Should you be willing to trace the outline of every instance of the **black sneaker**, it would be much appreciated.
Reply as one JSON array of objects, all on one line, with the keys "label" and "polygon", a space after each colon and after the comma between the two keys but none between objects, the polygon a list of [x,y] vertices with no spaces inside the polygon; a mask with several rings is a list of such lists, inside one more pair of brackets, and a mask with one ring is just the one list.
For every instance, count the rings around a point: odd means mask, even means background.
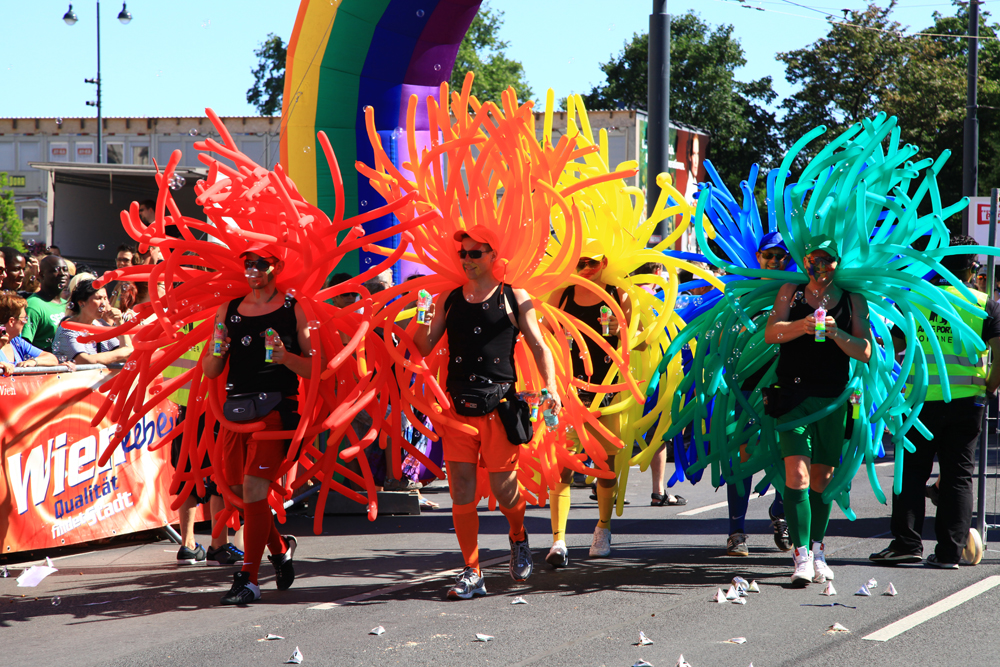
[{"label": "black sneaker", "polygon": [[191,549],[182,545],[177,554],[177,560],[179,565],[190,565],[205,562],[206,558],[206,553],[204,549],[201,545],[196,543],[195,548]]},{"label": "black sneaker", "polygon": [[284,535],[283,538],[287,545],[287,549],[284,553],[277,555],[269,555],[268,558],[274,567],[276,575],[276,584],[278,590],[287,590],[294,583],[295,575],[292,558],[297,544],[296,538],[291,535]]},{"label": "black sneaker", "polygon": [[259,600],[261,596],[259,587],[250,582],[249,573],[241,571],[234,573],[234,584],[228,593],[221,599],[220,604],[225,605],[245,605],[255,601]]},{"label": "black sneaker", "polygon": [[210,547],[207,552],[207,561],[213,561],[219,565],[242,565],[244,560],[244,552],[238,549],[231,543],[227,543],[219,548]]},{"label": "black sneaker", "polygon": [[509,540],[511,550],[510,567],[510,573],[512,578],[516,581],[521,582],[527,580],[530,576],[533,570],[532,553],[528,541],[528,536],[525,530],[525,537],[523,540],[516,542],[510,537]]},{"label": "black sneaker", "polygon": [[769,516],[771,520],[774,538],[774,542],[778,549],[784,552],[792,551],[793,545],[790,536],[786,519],[783,517],[778,517],[770,513],[769,508]]},{"label": "black sneaker", "polygon": [[727,555],[743,557],[749,556],[748,544],[747,543],[748,535],[743,533],[734,533],[727,538]]},{"label": "black sneaker", "polygon": [[955,562],[944,562],[939,560],[935,554],[932,554],[926,558],[925,565],[943,569],[959,569],[959,563]]},{"label": "black sneaker", "polygon": [[896,551],[889,546],[881,551],[870,555],[869,560],[874,563],[893,564],[915,564],[920,563],[923,559],[920,554],[910,553],[904,553]]}]

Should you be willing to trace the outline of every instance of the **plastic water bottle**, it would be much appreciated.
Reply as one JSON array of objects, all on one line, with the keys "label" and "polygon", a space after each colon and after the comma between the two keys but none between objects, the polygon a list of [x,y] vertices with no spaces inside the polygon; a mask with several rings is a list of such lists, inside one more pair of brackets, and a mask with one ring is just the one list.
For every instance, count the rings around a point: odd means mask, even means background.
[{"label": "plastic water bottle", "polygon": [[826,324],[825,320],[828,312],[821,306],[815,310],[814,316],[815,320],[815,342],[824,342],[826,339]]},{"label": "plastic water bottle", "polygon": [[432,300],[431,294],[427,291],[422,289],[418,293],[416,319],[419,324],[426,324],[426,314],[430,307]]},{"label": "plastic water bottle", "polygon": [[550,429],[554,429],[559,424],[558,416],[553,411],[551,407],[551,399],[547,389],[541,389],[540,403],[546,406],[543,412],[543,416],[546,426]]}]

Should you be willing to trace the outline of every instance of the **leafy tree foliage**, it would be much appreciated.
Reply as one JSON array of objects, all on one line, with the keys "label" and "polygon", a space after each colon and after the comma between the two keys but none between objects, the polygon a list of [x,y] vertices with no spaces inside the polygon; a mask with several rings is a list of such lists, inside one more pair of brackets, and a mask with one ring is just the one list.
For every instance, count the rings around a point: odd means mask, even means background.
[{"label": "leafy tree foliage", "polygon": [[[16,212],[13,191],[0,189],[0,245],[13,247],[23,251],[24,247],[22,240],[23,224]],[[0,188],[8,186],[8,174],[0,171]]]},{"label": "leafy tree foliage", "polygon": [[[744,52],[732,25],[710,26],[692,11],[671,18],[670,120],[686,123],[708,131],[711,135],[707,156],[731,188],[747,177],[751,163],[757,162],[764,170],[774,166],[779,152],[775,115],[765,107],[776,99],[770,76],[746,83],[736,79],[734,70],[746,64]],[[583,97],[588,109],[647,108],[648,34],[636,34],[620,53],[601,66],[607,81]]]},{"label": "leafy tree foliage", "polygon": [[266,116],[280,115],[282,106],[282,100],[287,52],[287,47],[280,36],[270,33],[265,40],[254,53],[258,60],[258,66],[252,70],[254,78],[254,84],[247,92],[247,101],[255,106],[260,114]]},{"label": "leafy tree foliage", "polygon": [[504,11],[492,9],[486,2],[478,12],[459,47],[449,84],[452,89],[460,91],[467,72],[472,71],[475,75],[471,93],[481,101],[490,100],[498,102],[503,91],[512,86],[517,93],[518,99],[523,101],[531,98],[532,91],[526,80],[523,64],[507,57],[505,52],[510,43],[499,38],[499,31],[503,24]]}]

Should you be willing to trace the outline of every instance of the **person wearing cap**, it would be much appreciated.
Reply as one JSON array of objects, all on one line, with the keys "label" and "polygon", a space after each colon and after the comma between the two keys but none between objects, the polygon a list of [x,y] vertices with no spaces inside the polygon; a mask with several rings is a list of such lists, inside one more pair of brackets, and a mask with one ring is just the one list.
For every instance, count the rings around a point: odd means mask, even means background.
[{"label": "person wearing cap", "polygon": [[[748,536],[746,532],[745,523],[752,486],[752,475],[740,481],[726,484],[729,519],[729,527],[726,550],[728,556],[749,557]],[[790,257],[781,234],[777,232],[771,232],[764,235],[759,244],[756,258],[760,269],[774,271],[783,271],[787,269]],[[788,551],[792,549],[781,491],[776,488],[774,500],[769,508],[769,517],[771,521],[775,545],[782,551]],[[759,369],[741,382],[741,389],[745,397],[749,397],[774,364],[766,363]],[[750,458],[745,444],[740,447],[741,460],[745,462]],[[770,309],[766,309],[756,320],[759,325],[768,317]],[[738,402],[735,418],[739,418],[741,409]]]},{"label": "person wearing cap", "polygon": [[[256,414],[255,419],[242,422],[262,421],[266,430],[290,430],[296,427],[299,377],[310,378],[311,370],[309,330],[305,313],[295,299],[276,290],[276,278],[284,269],[284,262],[272,248],[263,244],[253,244],[241,255],[251,293],[221,305],[215,316],[216,329],[222,332],[221,355],[205,354],[201,359],[206,379],[215,379],[227,371],[227,399],[223,409],[226,419],[237,422],[245,414]],[[260,599],[258,573],[265,544],[270,552],[278,590],[286,590],[295,578],[292,558],[296,545],[295,537],[278,533],[267,499],[270,485],[278,479],[278,471],[285,457],[285,442],[278,440],[256,440],[248,433],[221,428],[218,436],[222,444],[221,478],[244,503],[244,561],[241,571],[235,573],[233,588],[220,600],[223,605],[246,604]],[[266,361],[265,343],[273,345],[270,362]],[[270,329],[276,335],[266,336]]]},{"label": "person wearing cap", "polygon": [[[563,469],[561,480],[549,493],[553,543],[545,561],[557,569],[568,564],[568,551],[564,540],[570,505],[570,485],[573,470]],[[566,288],[554,291],[549,298],[549,303],[567,313],[581,323],[590,326],[599,337],[602,333],[601,310],[605,303],[601,296],[590,290],[580,289],[571,284]],[[626,319],[631,317],[631,304],[625,292],[604,282],[603,277],[608,261],[596,239],[587,239],[584,243],[576,268],[579,277],[593,282],[602,291],[621,306]],[[610,556],[612,534],[610,525],[617,486],[617,479],[597,478],[595,491],[598,504],[598,521],[594,531],[589,556],[593,558]],[[575,349],[571,353],[572,373],[578,380],[594,384],[601,384],[614,364],[597,342],[587,337],[587,350],[583,352]],[[593,392],[577,389],[577,394],[583,405],[591,409],[606,408],[616,401],[615,393],[606,393],[599,405],[592,404],[596,396]],[[614,469],[614,456],[621,450],[594,428],[588,426],[588,434],[602,444],[605,457]],[[615,437],[620,435],[620,413],[600,415],[599,420]],[[620,324],[612,314],[606,341],[611,348],[618,349]],[[574,429],[567,432],[567,439],[575,445],[574,449],[580,452],[581,445],[579,436]],[[591,358],[593,374],[587,375],[583,358],[585,353]]]},{"label": "person wearing cap", "polygon": [[[778,345],[777,385],[766,393],[766,411],[781,425],[796,421],[825,410],[841,396],[848,384],[851,358],[867,364],[872,351],[868,305],[863,297],[844,291],[834,281],[840,258],[836,243],[826,235],[816,235],[805,246],[804,268],[809,278],[807,285],[788,282],[780,288],[765,330],[765,343]],[[784,501],[795,567],[791,580],[793,586],[806,586],[810,582],[822,583],[835,577],[826,562],[824,541],[832,506],[821,497],[840,459],[844,444],[848,406],[846,402],[818,420],[787,430],[778,430],[777,439],[785,467],[785,486]],[[826,309],[824,341],[815,341],[816,326],[815,310]]]},{"label": "person wearing cap", "polygon": [[477,471],[480,460],[488,472],[490,487],[509,523],[510,573],[515,581],[525,581],[532,573],[532,556],[524,524],[526,501],[519,491],[516,473],[521,446],[511,442],[495,410],[481,415],[480,402],[471,398],[479,392],[490,392],[498,384],[504,400],[518,400],[515,393],[516,373],[513,350],[521,333],[543,377],[552,401],[551,409],[556,413],[561,409],[552,354],[542,338],[532,300],[526,291],[501,282],[493,273],[500,246],[496,234],[481,225],[455,233],[456,248],[467,282],[450,293],[437,295],[426,315],[425,325],[418,328],[413,340],[420,354],[428,357],[447,332],[449,352],[447,388],[454,402],[444,416],[476,428],[474,435],[441,423],[440,432],[453,506],[452,512],[456,534],[466,566],[447,594],[450,599],[467,599],[487,593],[478,554]]},{"label": "person wearing cap", "polygon": [[[925,486],[932,471],[935,454],[939,465],[939,484],[935,522],[936,548],[926,559],[926,565],[956,570],[962,560],[975,565],[982,556],[982,540],[977,530],[970,528],[973,509],[973,474],[986,400],[1000,387],[1000,371],[996,364],[990,364],[988,353],[992,352],[994,361],[1000,353],[1000,305],[986,294],[971,287],[974,254],[942,256],[940,263],[970,289],[976,306],[987,314],[985,318],[958,308],[957,312],[964,323],[981,336],[988,349],[977,353],[971,361],[967,351],[960,350],[952,331],[952,324],[940,314],[921,305],[916,306],[932,325],[931,335],[936,338],[944,356],[951,401],[945,402],[941,376],[928,333],[918,327],[916,341],[905,340],[902,330],[894,327],[892,334],[895,350],[902,351],[910,341],[922,348],[928,367],[927,394],[920,413],[920,420],[933,437],[929,440],[914,428],[908,435],[916,450],[905,453],[900,494],[893,494],[891,523],[892,541],[886,549],[870,555],[871,562],[890,565],[921,562],[923,550],[922,530],[925,514]],[[939,276],[932,280],[943,290],[967,301],[967,296]],[[949,246],[976,246],[973,237],[952,234]]]}]

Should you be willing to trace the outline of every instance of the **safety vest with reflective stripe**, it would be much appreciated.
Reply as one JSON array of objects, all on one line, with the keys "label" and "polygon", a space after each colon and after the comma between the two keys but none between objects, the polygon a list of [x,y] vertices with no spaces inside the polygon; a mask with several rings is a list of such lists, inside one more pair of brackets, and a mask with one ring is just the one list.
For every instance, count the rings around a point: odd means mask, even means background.
[{"label": "safety vest with reflective stripe", "polygon": [[[195,367],[200,359],[201,353],[206,343],[201,342],[185,352],[178,358],[171,363],[162,373],[164,380],[168,380],[179,376],[187,370]],[[169,399],[178,405],[187,406],[190,392],[190,381],[170,395]],[[189,324],[184,327],[184,333],[188,333],[193,327],[199,323]]]},{"label": "safety vest with reflective stripe", "polygon": [[[988,373],[986,362],[986,350],[971,363],[967,355],[955,354],[956,344],[950,323],[939,315],[921,306],[916,306],[929,321],[942,351],[952,398],[962,398],[985,395],[985,386]],[[917,334],[920,345],[926,355],[928,371],[927,401],[943,401],[942,382],[930,340],[922,328],[918,327]],[[984,319],[962,309],[956,308],[961,319],[978,335],[982,335]],[[970,289],[980,309],[985,307],[988,296],[984,293]],[[963,299],[959,290],[949,285],[939,287]],[[913,376],[911,371],[910,383],[912,386]]]}]

